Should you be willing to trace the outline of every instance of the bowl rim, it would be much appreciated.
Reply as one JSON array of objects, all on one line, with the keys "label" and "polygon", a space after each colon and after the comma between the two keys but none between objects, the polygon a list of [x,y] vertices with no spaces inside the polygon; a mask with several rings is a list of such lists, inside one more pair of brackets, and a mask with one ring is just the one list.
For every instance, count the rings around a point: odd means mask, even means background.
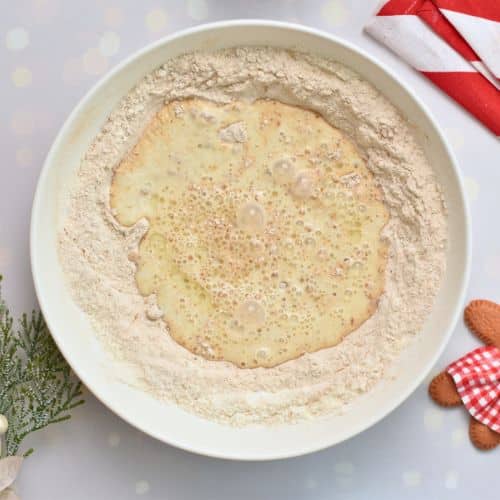
[{"label": "bowl rim", "polygon": [[348,435],[341,439],[325,439],[321,445],[303,446],[298,447],[292,452],[264,453],[262,457],[253,452],[233,454],[227,453],[179,440],[174,436],[166,437],[132,420],[122,408],[107,400],[98,390],[87,383],[87,376],[68,362],[76,375],[100,402],[131,426],[160,441],[180,449],[208,457],[244,461],[276,460],[301,456],[328,448],[360,434],[380,421],[391,413],[410,396],[428,375],[447,345],[457,324],[465,297],[470,275],[471,255],[471,233],[470,214],[462,178],[455,155],[428,107],[416,94],[409,85],[400,79],[392,69],[357,45],[325,31],[296,23],[263,19],[234,19],[206,23],[180,30],[154,41],[135,51],[117,64],[94,84],[77,103],[62,125],[48,152],[39,175],[31,211],[30,232],[30,262],[35,291],[41,310],[53,339],[64,357],[68,359],[67,353],[62,346],[58,335],[53,333],[50,316],[46,314],[47,307],[43,292],[43,284],[38,276],[36,258],[37,213],[41,208],[41,187],[46,181],[53,159],[73,121],[91,100],[98,89],[127,66],[152,50],[178,39],[202,32],[208,32],[231,27],[263,27],[285,29],[301,32],[321,38],[355,52],[379,68],[407,92],[431,123],[448,157],[459,188],[460,201],[464,212],[464,267],[460,283],[460,289],[454,311],[449,321],[449,326],[440,344],[420,372],[420,376],[416,377],[384,411],[370,418]]}]

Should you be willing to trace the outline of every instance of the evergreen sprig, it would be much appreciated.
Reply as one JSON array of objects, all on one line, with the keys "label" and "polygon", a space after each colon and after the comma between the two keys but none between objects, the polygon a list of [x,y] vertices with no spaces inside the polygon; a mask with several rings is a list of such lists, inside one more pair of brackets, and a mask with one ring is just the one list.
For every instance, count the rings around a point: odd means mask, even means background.
[{"label": "evergreen sprig", "polygon": [[[81,383],[74,378],[69,366],[57,348],[49,332],[41,312],[32,310],[31,315],[23,314],[16,325],[1,295],[1,274],[0,277],[0,414],[6,415],[9,425],[6,437],[7,456],[16,454],[23,439],[29,434],[50,424],[70,419],[69,411],[83,403],[81,396]],[[29,449],[23,456],[30,455],[34,449]]]}]

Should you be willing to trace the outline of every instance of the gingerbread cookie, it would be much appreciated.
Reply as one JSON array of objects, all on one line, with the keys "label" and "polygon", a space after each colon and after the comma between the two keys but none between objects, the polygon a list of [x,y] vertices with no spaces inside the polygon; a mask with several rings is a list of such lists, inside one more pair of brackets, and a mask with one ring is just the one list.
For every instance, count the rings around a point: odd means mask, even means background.
[{"label": "gingerbread cookie", "polygon": [[469,430],[469,435],[472,442],[476,447],[482,450],[491,450],[500,444],[500,305],[486,300],[474,300],[464,310],[464,320],[469,329],[487,345],[473,351],[450,365],[433,379],[429,386],[429,395],[438,404],[445,407],[464,405],[471,415]]}]

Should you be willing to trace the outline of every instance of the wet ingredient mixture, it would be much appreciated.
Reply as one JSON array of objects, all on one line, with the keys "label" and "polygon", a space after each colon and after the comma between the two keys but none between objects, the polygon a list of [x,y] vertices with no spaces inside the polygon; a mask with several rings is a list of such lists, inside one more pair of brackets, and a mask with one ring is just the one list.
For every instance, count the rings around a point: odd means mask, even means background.
[{"label": "wet ingredient mixture", "polygon": [[152,121],[137,144],[116,170],[111,189],[111,205],[120,224],[129,226],[146,217],[150,227],[138,247],[136,281],[143,296],[154,294],[173,338],[187,349],[208,359],[229,361],[241,367],[272,367],[308,352],[335,345],[347,334],[360,326],[375,310],[384,285],[387,246],[380,234],[389,217],[373,177],[351,142],[316,113],[272,100],[262,100],[219,105],[200,98],[168,103]]}]

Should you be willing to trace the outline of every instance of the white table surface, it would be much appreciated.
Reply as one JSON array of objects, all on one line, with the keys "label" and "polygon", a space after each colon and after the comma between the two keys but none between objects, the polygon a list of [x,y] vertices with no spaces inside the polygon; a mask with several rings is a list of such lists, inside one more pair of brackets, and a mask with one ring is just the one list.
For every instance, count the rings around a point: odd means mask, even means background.
[{"label": "white table surface", "polygon": [[[500,235],[499,224],[500,148],[497,139],[449,99],[385,49],[362,33],[362,27],[376,7],[378,0],[189,0],[154,1],[120,0],[1,0],[0,33],[0,152],[0,272],[4,274],[4,295],[16,314],[36,306],[29,263],[28,235],[31,201],[42,162],[62,122],[81,97],[107,69],[154,39],[200,22],[246,17],[277,19],[298,22],[335,33],[366,49],[392,67],[428,104],[455,150],[467,187],[473,222],[473,265],[468,297],[500,300]],[[70,423],[55,425],[31,436],[25,444],[37,449],[24,467],[16,487],[24,500],[153,499],[183,500],[326,499],[488,499],[500,498],[499,450],[486,454],[476,451],[467,440],[468,417],[463,409],[442,410],[431,403],[424,384],[399,408],[373,428],[332,449],[296,459],[264,463],[237,463],[196,456],[164,445],[125,424],[85,390],[86,405],[77,409]],[[460,323],[436,370],[478,344]]]}]

